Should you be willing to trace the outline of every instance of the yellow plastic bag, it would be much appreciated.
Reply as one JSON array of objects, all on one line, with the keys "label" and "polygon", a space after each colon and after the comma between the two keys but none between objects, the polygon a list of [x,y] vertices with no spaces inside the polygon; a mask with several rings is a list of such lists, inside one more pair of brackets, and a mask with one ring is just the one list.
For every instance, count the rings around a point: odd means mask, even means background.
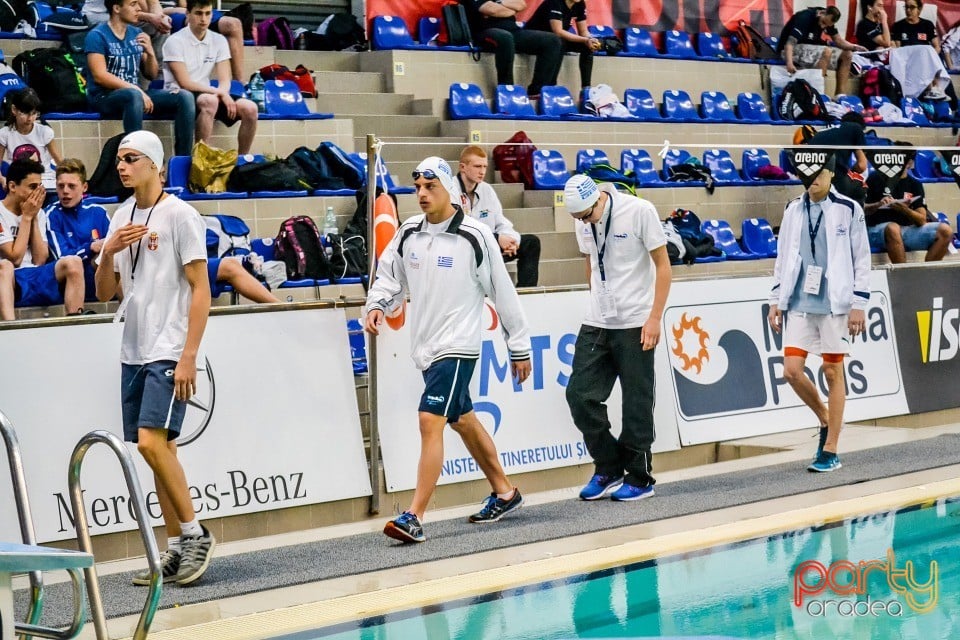
[{"label": "yellow plastic bag", "polygon": [[198,141],[193,148],[188,184],[189,190],[194,193],[221,193],[226,191],[227,180],[237,163],[239,153],[235,150],[224,150],[209,146],[202,141]]}]

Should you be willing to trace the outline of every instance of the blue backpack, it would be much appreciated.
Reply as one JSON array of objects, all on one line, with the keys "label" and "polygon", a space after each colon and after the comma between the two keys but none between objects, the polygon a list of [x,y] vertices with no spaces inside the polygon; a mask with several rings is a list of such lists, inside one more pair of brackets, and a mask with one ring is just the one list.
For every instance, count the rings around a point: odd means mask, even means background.
[{"label": "blue backpack", "polygon": [[250,237],[249,239],[250,230],[247,224],[240,218],[232,215],[220,214],[202,216],[207,226],[207,234],[206,238],[208,258],[220,258],[230,256],[248,255],[251,251]]}]

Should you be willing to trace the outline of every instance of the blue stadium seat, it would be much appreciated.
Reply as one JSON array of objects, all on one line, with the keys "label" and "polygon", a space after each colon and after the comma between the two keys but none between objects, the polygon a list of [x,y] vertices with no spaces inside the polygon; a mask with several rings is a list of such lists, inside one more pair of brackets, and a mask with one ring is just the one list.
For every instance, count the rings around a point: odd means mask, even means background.
[{"label": "blue stadium seat", "polygon": [[419,20],[418,27],[418,40],[420,45],[427,45],[433,40],[439,37],[441,27],[440,20],[435,17],[424,17]]},{"label": "blue stadium seat", "polygon": [[875,109],[879,109],[882,105],[887,104],[892,104],[890,100],[885,96],[870,96],[869,101],[869,107]]},{"label": "blue stadium seat", "polygon": [[625,32],[625,43],[623,55],[638,57],[656,57],[660,55],[648,30],[636,27],[628,27]]},{"label": "blue stadium seat", "polygon": [[403,19],[395,16],[378,16],[373,18],[371,25],[371,41],[373,50],[410,49],[419,49],[423,47],[416,44],[411,36]]},{"label": "blue stadium seat", "polygon": [[647,151],[638,149],[624,149],[621,154],[620,165],[621,172],[627,175],[634,175],[637,183],[640,187],[662,186],[662,182],[654,165],[652,159]]},{"label": "blue stadium seat", "polygon": [[360,375],[368,372],[368,368],[366,356],[365,331],[359,319],[349,319],[347,322],[348,342],[350,347],[353,370],[355,375]]},{"label": "blue stadium seat", "polygon": [[322,113],[314,113],[310,112],[300,92],[299,87],[295,82],[280,80],[270,80],[265,83],[264,94],[265,112],[259,115],[259,119],[294,119],[298,120],[319,119],[331,119],[334,114]]},{"label": "blue stadium seat", "polygon": [[714,238],[715,246],[723,251],[727,260],[752,260],[761,258],[761,256],[750,253],[744,252],[739,245],[733,232],[728,222],[724,220],[711,219],[703,221],[701,230]]},{"label": "blue stadium seat", "polygon": [[699,57],[714,60],[720,58],[728,58],[732,56],[725,48],[723,41],[719,35],[708,32],[702,32],[697,35],[697,50]]},{"label": "blue stadium seat", "polygon": [[719,149],[704,150],[703,157],[703,164],[709,168],[716,183],[737,184],[743,184],[735,165],[728,151]]},{"label": "blue stadium seat", "polygon": [[191,162],[191,156],[172,156],[168,162],[167,175],[167,187],[180,188],[179,197],[184,200],[205,200],[236,199],[247,198],[247,193],[226,192],[220,193],[193,193],[189,191],[188,185]]},{"label": "blue stadium seat", "polygon": [[900,104],[905,117],[920,126],[929,125],[930,123],[923,109],[919,103],[915,98],[905,97]]},{"label": "blue stadium seat", "polygon": [[723,92],[709,91],[701,93],[701,101],[700,110],[701,114],[705,120],[714,121],[733,122],[737,120],[736,114],[731,106],[729,101]]},{"label": "blue stadium seat", "polygon": [[182,29],[186,24],[186,13],[176,13],[170,14],[171,20],[171,33],[174,33]]},{"label": "blue stadium seat", "polygon": [[771,122],[771,117],[766,105],[761,95],[756,93],[743,92],[737,95],[737,112],[741,120],[748,122]]},{"label": "blue stadium seat", "polygon": [[[275,242],[274,238],[259,238],[251,240],[251,251],[263,257],[264,261],[270,261],[275,260]],[[288,280],[281,284],[279,288],[291,288],[314,287],[329,285],[330,281],[326,279],[319,280],[309,279],[299,279],[297,280]]]},{"label": "blue stadium seat", "polygon": [[[680,149],[669,149],[663,158],[662,169],[662,176],[664,181],[667,181],[670,176],[669,172],[669,168],[686,162],[691,156],[690,152]],[[688,182],[687,185],[700,184],[703,184],[699,182]]]},{"label": "blue stadium seat", "polygon": [[470,119],[489,119],[494,118],[480,88],[476,84],[460,83],[454,83],[450,85],[448,107],[451,119],[455,120]]},{"label": "blue stadium seat", "polygon": [[576,169],[577,173],[586,173],[589,168],[597,164],[611,165],[610,161],[606,153],[599,149],[584,149],[577,152],[576,165]]},{"label": "blue stadium seat", "polygon": [[775,258],[777,255],[777,242],[770,224],[768,221],[762,218],[752,218],[743,220],[742,225],[742,238],[744,246],[748,252],[762,258]]},{"label": "blue stadium seat", "polygon": [[[398,186],[394,181],[388,169],[383,155],[381,153],[379,165],[377,168],[377,186],[392,194],[411,194],[415,193],[415,188],[406,186]],[[367,154],[363,152],[348,154],[349,160],[360,170],[364,177],[364,184],[366,184],[366,179],[368,166],[367,161]]]},{"label": "blue stadium seat", "polygon": [[688,59],[692,59],[697,58],[697,54],[693,47],[689,34],[675,30],[665,32],[665,55],[677,58]]},{"label": "blue stadium seat", "polygon": [[836,97],[836,102],[846,107],[847,109],[855,111],[858,113],[862,113],[864,109],[863,103],[858,96],[852,95],[841,94]]},{"label": "blue stadium seat", "polygon": [[664,119],[648,89],[626,89],[624,92],[624,103],[628,111],[634,116],[646,121],[658,121]]},{"label": "blue stadium seat", "polygon": [[543,86],[541,90],[541,95],[539,103],[540,110],[542,115],[553,118],[566,117],[579,115],[577,107],[569,91],[565,86],[558,85],[556,86]]},{"label": "blue stadium seat", "polygon": [[517,85],[497,85],[497,113],[507,115],[514,119],[536,118],[536,114],[533,106],[528,97],[524,88]]},{"label": "blue stadium seat", "polygon": [[941,176],[935,167],[939,164],[939,159],[935,152],[927,150],[918,150],[914,162],[914,166],[909,173],[916,179],[922,182],[950,182],[953,178]]},{"label": "blue stadium seat", "polygon": [[539,149],[533,155],[534,188],[541,190],[563,190],[566,182],[570,176],[562,155],[558,151]]},{"label": "blue stadium seat", "polygon": [[700,119],[689,95],[686,91],[678,90],[668,90],[663,92],[663,97],[662,104],[663,114],[668,120],[692,122],[701,120]]},{"label": "blue stadium seat", "polygon": [[764,166],[770,165],[771,161],[766,151],[762,149],[753,148],[751,149],[745,149],[742,154],[742,165],[741,169],[744,179],[750,181],[757,181],[762,180],[759,175],[759,169]]},{"label": "blue stadium seat", "polygon": [[267,159],[264,154],[248,154],[250,153],[238,156],[237,166],[238,166],[250,163],[259,162],[263,162]]},{"label": "blue stadium seat", "polygon": [[588,25],[588,31],[591,37],[597,38],[612,37],[616,37],[616,32],[612,26],[604,25]]}]

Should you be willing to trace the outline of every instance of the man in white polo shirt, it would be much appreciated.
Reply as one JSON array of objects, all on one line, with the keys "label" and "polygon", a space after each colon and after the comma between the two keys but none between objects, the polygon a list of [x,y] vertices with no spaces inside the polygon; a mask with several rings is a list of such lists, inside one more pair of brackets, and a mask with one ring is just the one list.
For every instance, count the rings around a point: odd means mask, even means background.
[{"label": "man in white polo shirt", "polygon": [[[212,0],[187,0],[187,27],[170,36],[163,45],[163,60],[164,86],[166,90],[185,90],[193,93],[196,100],[196,139],[207,142],[212,134],[214,118],[230,127],[239,120],[238,153],[242,155],[249,153],[256,133],[258,111],[255,102],[242,98],[235,98],[230,95],[232,75],[230,64],[231,57],[227,40],[221,35],[209,29],[213,8]],[[219,85],[215,88],[211,86],[210,79],[216,79]]]},{"label": "man in white polo shirt", "polygon": [[[578,335],[566,397],[575,423],[595,463],[595,474],[579,494],[582,500],[594,500],[609,496],[616,501],[635,501],[654,495],[651,447],[656,435],[653,418],[654,394],[654,350],[659,341],[661,321],[672,278],[665,237],[657,211],[650,202],[619,192],[609,183],[599,186],[589,177],[579,173],[568,180],[564,189],[565,205],[576,221],[575,231],[580,251],[585,254],[591,303]],[[613,437],[605,404],[618,378],[622,392],[622,428],[619,438]]]}]

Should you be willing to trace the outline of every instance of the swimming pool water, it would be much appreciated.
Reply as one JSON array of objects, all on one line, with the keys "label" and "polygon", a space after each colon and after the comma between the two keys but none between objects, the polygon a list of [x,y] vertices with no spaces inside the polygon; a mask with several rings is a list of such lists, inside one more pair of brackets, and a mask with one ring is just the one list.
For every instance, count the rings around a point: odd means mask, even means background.
[{"label": "swimming pool water", "polygon": [[[946,498],[931,504],[855,518],[821,527],[811,527],[764,538],[649,561],[555,581],[339,625],[330,628],[284,636],[282,640],[537,640],[577,638],[623,638],[714,635],[763,640],[825,639],[884,640],[943,640],[960,638],[960,502]],[[794,604],[799,592],[801,606]]]}]

